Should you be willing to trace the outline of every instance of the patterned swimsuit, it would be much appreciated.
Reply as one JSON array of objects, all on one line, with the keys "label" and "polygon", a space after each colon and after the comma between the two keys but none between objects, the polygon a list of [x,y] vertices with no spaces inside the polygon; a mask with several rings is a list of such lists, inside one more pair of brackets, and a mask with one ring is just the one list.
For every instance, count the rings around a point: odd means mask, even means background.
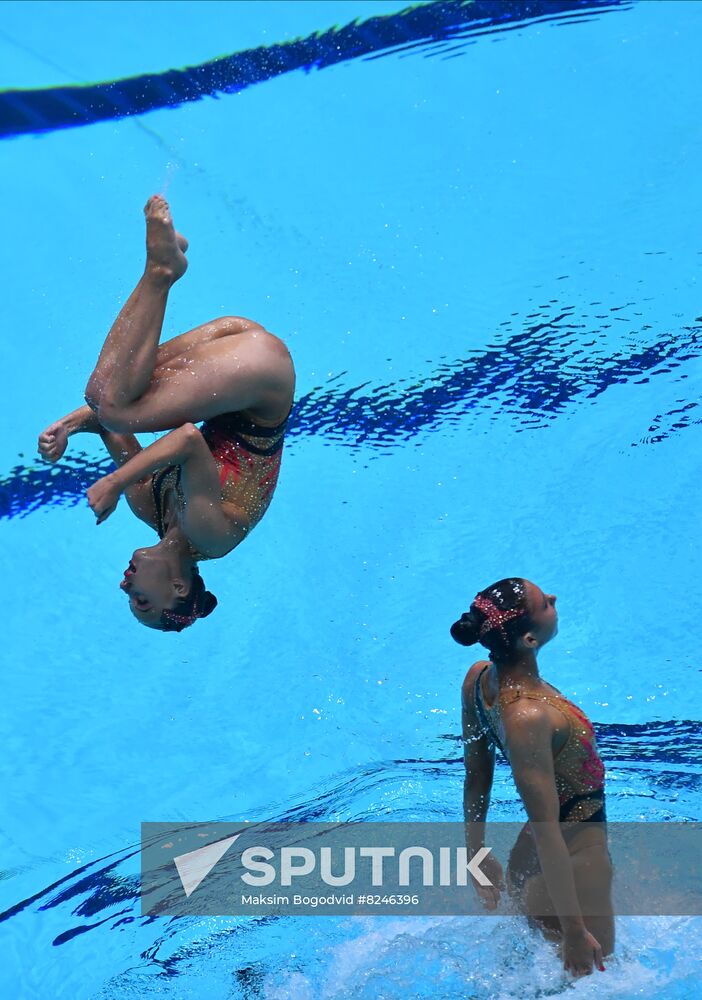
[{"label": "patterned swimsuit", "polygon": [[[258,523],[269,506],[279,475],[285,432],[289,416],[275,427],[269,427],[256,423],[239,411],[218,416],[203,423],[200,430],[218,466],[221,488],[221,502],[230,502],[245,510],[250,522],[249,531]],[[164,537],[166,527],[164,520],[165,496],[170,489],[174,490],[178,505],[181,511],[186,503],[181,484],[181,466],[170,465],[152,476],[152,489],[159,537]],[[208,558],[195,551],[194,556],[198,561]]]},{"label": "patterned swimsuit", "polygon": [[554,771],[560,807],[559,822],[606,822],[604,782],[604,766],[598,752],[593,726],[583,711],[550,685],[551,693],[537,693],[518,687],[511,690],[501,690],[493,706],[487,707],[484,702],[481,687],[482,676],[488,668],[488,663],[477,677],[474,690],[475,711],[483,732],[493,744],[499,747],[505,758],[509,760],[499,733],[504,730],[500,716],[504,706],[522,698],[544,701],[558,709],[568,722],[569,734],[565,744],[554,756]]}]

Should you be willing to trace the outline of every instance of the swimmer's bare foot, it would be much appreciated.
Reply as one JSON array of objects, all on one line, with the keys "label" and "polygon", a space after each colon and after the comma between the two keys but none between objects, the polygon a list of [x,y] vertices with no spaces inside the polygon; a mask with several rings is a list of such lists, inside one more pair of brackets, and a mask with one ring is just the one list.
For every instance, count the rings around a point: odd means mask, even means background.
[{"label": "swimmer's bare foot", "polygon": [[149,199],[144,209],[147,231],[146,237],[147,249],[147,272],[164,278],[172,284],[185,274],[188,264],[185,255],[188,245],[187,239],[175,231],[168,204],[162,196],[156,195]]},{"label": "swimmer's bare foot", "polygon": [[48,426],[38,437],[38,451],[42,458],[49,462],[54,463],[58,462],[65,452],[67,447],[69,437],[75,434],[84,432],[95,433],[99,431],[100,427],[97,417],[93,411],[87,405],[81,407]]}]

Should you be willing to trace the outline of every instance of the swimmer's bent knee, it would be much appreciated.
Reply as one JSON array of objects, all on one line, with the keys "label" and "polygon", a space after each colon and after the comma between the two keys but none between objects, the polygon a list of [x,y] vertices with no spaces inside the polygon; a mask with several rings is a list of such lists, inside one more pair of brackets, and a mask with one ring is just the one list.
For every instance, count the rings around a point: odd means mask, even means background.
[{"label": "swimmer's bent knee", "polygon": [[102,393],[102,394],[96,406],[92,406],[86,395],[86,400],[91,407],[97,414],[100,425],[107,430],[116,433],[126,433],[134,430],[134,420],[126,413],[124,409],[116,404]]},{"label": "swimmer's bent knee", "polygon": [[97,414],[103,394],[103,386],[100,381],[93,375],[89,380],[85,389],[84,398],[87,405]]}]

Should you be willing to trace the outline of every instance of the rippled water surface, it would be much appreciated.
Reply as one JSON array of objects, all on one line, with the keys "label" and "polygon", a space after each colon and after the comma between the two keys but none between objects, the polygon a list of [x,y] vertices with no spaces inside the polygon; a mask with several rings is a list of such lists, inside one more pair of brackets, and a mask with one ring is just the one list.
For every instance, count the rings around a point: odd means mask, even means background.
[{"label": "rippled water surface", "polygon": [[[461,819],[460,681],[471,661],[447,632],[479,587],[508,574],[526,575],[559,595],[560,635],[542,654],[542,673],[593,717],[606,766],[611,820],[702,820],[702,690],[697,646],[702,316],[698,195],[702,138],[698,102],[702,9],[698,2],[425,4],[408,13],[394,3],[2,4],[0,122],[4,203],[4,372],[0,513],[6,585],[0,888],[0,996],[24,998],[229,997],[245,1000],[591,996],[679,998],[696,996],[702,934],[698,918],[628,918],[618,921],[619,949],[604,975],[567,985],[551,947],[513,918],[148,919],[138,913],[139,825],[143,820]],[[170,336],[219,314],[250,315],[287,340],[297,364],[298,398],[274,505],[244,547],[202,572],[221,602],[214,617],[178,637],[151,633],[131,623],[117,586],[126,556],[150,537],[123,506],[97,533],[82,493],[108,466],[93,440],[75,440],[64,464],[48,469],[34,455],[36,435],[49,421],[77,405],[107,328],[140,272],[144,198],[160,189],[191,244],[189,273],[173,292],[164,330]],[[509,772],[497,765],[492,811],[496,819],[523,816]]]}]

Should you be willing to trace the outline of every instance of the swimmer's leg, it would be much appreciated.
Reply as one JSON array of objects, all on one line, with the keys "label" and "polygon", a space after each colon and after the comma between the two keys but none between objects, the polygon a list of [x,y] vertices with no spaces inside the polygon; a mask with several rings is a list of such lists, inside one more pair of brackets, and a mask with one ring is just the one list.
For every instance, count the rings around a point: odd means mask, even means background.
[{"label": "swimmer's leg", "polygon": [[256,331],[265,332],[263,327],[254,321],[235,316],[220,317],[162,343],[158,348],[155,371],[156,376],[166,374],[175,366],[181,367],[192,360],[191,355],[194,349],[206,344],[210,344],[225,337]]},{"label": "swimmer's leg", "polygon": [[89,405],[98,412],[103,404],[121,406],[140,398],[148,386],[154,371],[168,294],[173,283],[183,275],[188,265],[184,253],[187,248],[187,240],[175,232],[167,203],[159,195],[149,199],[145,208],[147,235],[147,260],[144,274],[111,328],[87,386],[85,396]]},{"label": "swimmer's leg", "polygon": [[104,398],[99,408],[99,418],[102,425],[116,432],[162,431],[209,419],[221,414],[241,410],[256,410],[260,420],[281,421],[290,409],[294,392],[295,377],[292,361],[286,347],[278,338],[259,328],[259,332],[247,332],[240,337],[229,336],[195,345],[184,355],[178,355],[158,369],[142,397],[132,402],[118,406]]},{"label": "swimmer's leg", "polygon": [[[187,244],[174,230],[167,203],[157,195],[147,202],[147,264],[145,273],[111,329],[86,390],[86,401],[97,413],[100,425],[117,433],[169,430],[189,422],[202,421],[223,413],[257,407],[262,419],[272,419],[288,411],[294,390],[294,370],[286,345],[258,325],[235,317],[214,322],[217,329],[205,333],[203,327],[177,338],[178,344],[158,346],[169,288],[185,271],[187,264],[184,254]],[[244,334],[240,337],[228,336],[234,332]]]},{"label": "swimmer's leg", "polygon": [[[615,941],[615,924],[611,898],[612,866],[606,846],[599,844],[594,844],[580,849],[571,856],[573,872],[578,899],[586,928],[599,941],[604,957],[613,952]],[[542,874],[535,874],[526,879],[520,893],[518,903],[532,926],[537,926],[549,940],[560,940],[562,936],[560,925]]]}]

